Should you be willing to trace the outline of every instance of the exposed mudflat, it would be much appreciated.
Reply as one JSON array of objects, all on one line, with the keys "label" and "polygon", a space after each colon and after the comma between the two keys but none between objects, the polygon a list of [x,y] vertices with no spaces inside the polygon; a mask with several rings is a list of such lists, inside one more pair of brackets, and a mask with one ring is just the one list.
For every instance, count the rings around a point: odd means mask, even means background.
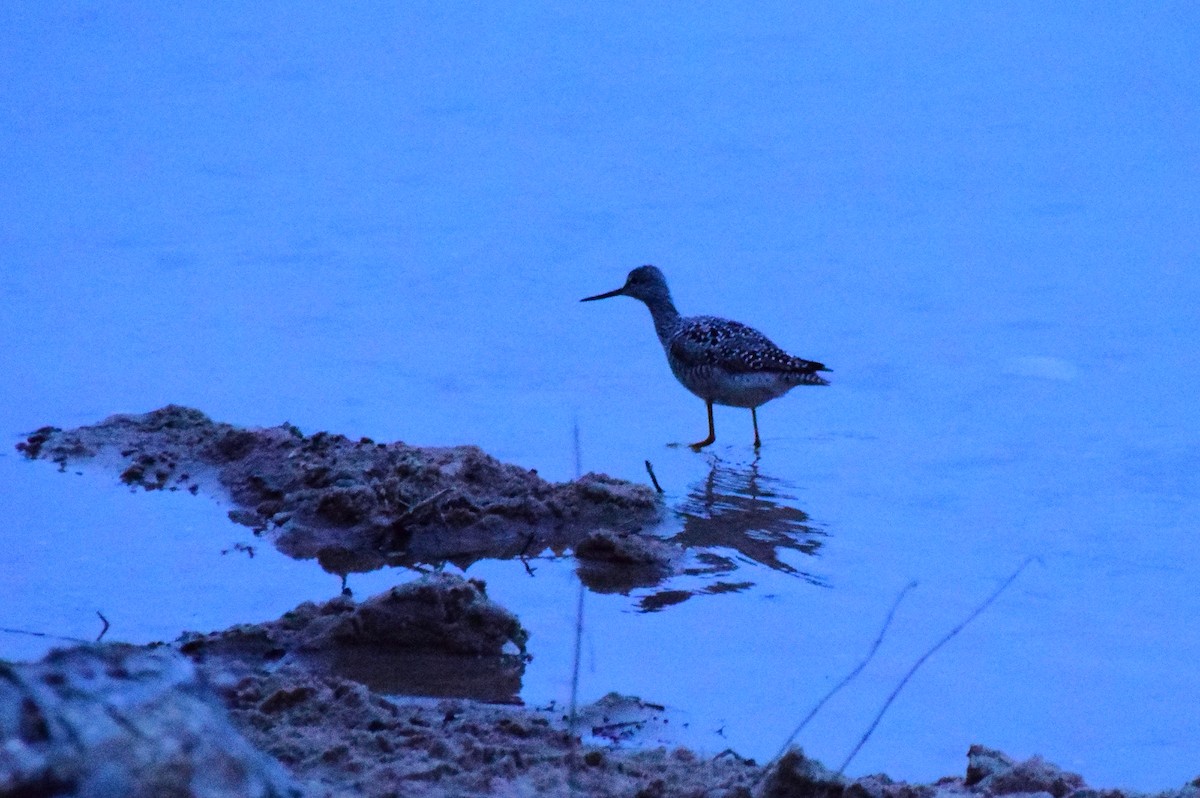
[{"label": "exposed mudflat", "polygon": [[[615,694],[580,710],[573,725],[562,708],[522,708],[518,697],[530,640],[518,617],[489,599],[482,581],[432,573],[359,602],[347,594],[323,603],[305,602],[275,621],[183,635],[171,644],[94,644],[59,650],[32,664],[0,663],[0,795],[257,796],[528,796],[852,796],[856,798],[1033,795],[1061,798],[1122,798],[1122,791],[1092,789],[1082,777],[1036,758],[1020,762],[978,744],[965,753],[965,771],[923,786],[893,781],[882,775],[847,780],[796,750],[765,766],[728,751],[714,756],[683,749],[631,749],[615,745],[630,729],[658,721],[655,704]],[[214,422],[198,411],[171,406],[148,414],[113,417],[100,424],[68,431],[44,427],[18,446],[28,456],[70,465],[88,459],[116,469],[125,483],[150,489],[223,490],[233,499],[233,520],[252,526],[294,557],[315,558],[336,574],[393,564],[456,562],[570,548],[580,561],[580,575],[593,589],[622,591],[661,580],[679,559],[678,544],[640,533],[658,518],[661,507],[649,489],[597,475],[557,486],[469,447],[422,449],[321,433],[307,437],[291,426],[252,430]],[[1200,798],[1200,779],[1163,797]],[[775,549],[767,546],[754,559],[769,560]]]},{"label": "exposed mudflat", "polygon": [[250,430],[212,420],[198,410],[172,405],[146,414],[113,416],[98,424],[67,430],[44,426],[17,446],[27,457],[53,460],[63,466],[91,461],[116,470],[123,482],[150,490],[211,489],[226,493],[235,505],[230,518],[268,536],[282,552],[296,558],[316,558],[327,571],[343,575],[393,565],[451,562],[462,567],[481,558],[511,558],[550,549],[561,553],[598,528],[611,527],[630,533],[658,521],[662,508],[650,488],[591,473],[569,483],[549,483],[533,471],[499,462],[476,447],[423,448],[321,432],[308,436],[292,425]]},{"label": "exposed mudflat", "polygon": [[[573,734],[562,711],[537,710],[462,699],[418,700],[380,694],[358,681],[308,667],[302,658],[265,653],[260,640],[278,640],[296,620],[287,616],[279,622],[184,639],[172,645],[95,644],[55,651],[37,663],[0,665],[0,794],[51,796],[371,796],[511,796],[550,795],[726,798],[819,796],[865,798],[1037,795],[1055,798],[1123,798],[1128,792],[1092,789],[1082,777],[1034,757],[1020,763],[995,750],[973,745],[967,754],[965,772],[924,786],[897,782],[882,775],[847,780],[794,749],[768,768],[727,751],[712,757],[684,749],[635,750],[581,743],[580,733],[603,734],[605,721],[625,704],[646,705],[615,695],[582,710]],[[1198,798],[1199,781],[1161,794],[1162,798]],[[428,589],[456,591],[454,580],[434,582]],[[296,615],[312,616],[311,608],[301,608]]]},{"label": "exposed mudflat", "polygon": [[292,425],[251,429],[214,421],[199,410],[172,405],[144,414],[123,414],[71,430],[46,425],[16,445],[27,458],[53,461],[62,469],[89,465],[109,470],[125,484],[149,490],[208,492],[231,501],[230,518],[269,540],[287,557],[317,560],[326,571],[342,576],[386,567],[452,564],[464,568],[481,559],[531,558],[543,553],[573,555],[580,579],[594,592],[619,593],[657,586],[679,573],[708,576],[712,584],[686,590],[665,588],[641,598],[640,609],[653,612],[699,594],[743,590],[752,583],[727,579],[745,560],[816,582],[820,580],[781,561],[780,550],[809,556],[821,546],[821,532],[808,526],[804,512],[759,494],[757,472],[725,474],[715,467],[707,483],[677,510],[683,528],[665,540],[650,531],[667,513],[656,493],[648,487],[592,473],[567,483],[547,483],[535,471],[500,462],[473,446],[423,448],[322,432],[306,435]]}]

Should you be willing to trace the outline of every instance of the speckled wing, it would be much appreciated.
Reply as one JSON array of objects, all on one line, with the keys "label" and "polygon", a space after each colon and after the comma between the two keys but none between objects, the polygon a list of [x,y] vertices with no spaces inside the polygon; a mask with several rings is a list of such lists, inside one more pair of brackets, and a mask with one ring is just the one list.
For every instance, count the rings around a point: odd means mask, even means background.
[{"label": "speckled wing", "polygon": [[686,368],[718,367],[732,374],[772,372],[812,378],[796,380],[824,385],[826,381],[815,373],[821,371],[830,371],[823,364],[789,355],[757,330],[735,321],[709,316],[687,318],[669,343],[669,355]]}]

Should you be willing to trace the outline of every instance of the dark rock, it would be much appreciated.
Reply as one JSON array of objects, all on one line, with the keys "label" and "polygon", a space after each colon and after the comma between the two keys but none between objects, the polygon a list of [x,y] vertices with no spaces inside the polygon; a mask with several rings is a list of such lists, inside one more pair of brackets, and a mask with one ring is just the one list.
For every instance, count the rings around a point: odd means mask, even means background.
[{"label": "dark rock", "polygon": [[965,782],[965,786],[973,786],[985,778],[1012,768],[1015,761],[1002,752],[977,744],[973,744],[968,751],[968,763]]},{"label": "dark rock", "polygon": [[636,531],[622,531],[603,528],[592,531],[575,545],[574,551],[578,564],[579,578],[593,591],[604,593],[626,593],[635,588],[658,585],[671,573],[673,563],[680,558],[680,550],[655,537]]},{"label": "dark rock", "polygon": [[37,459],[40,455],[42,446],[55,434],[62,431],[59,428],[46,426],[30,434],[25,441],[16,444],[16,449],[21,452],[30,459]]},{"label": "dark rock", "polygon": [[770,769],[763,781],[761,794],[762,798],[841,798],[848,782],[845,778],[827,769],[818,761],[805,757],[802,751],[793,748],[783,755],[774,767]]},{"label": "dark rock", "polygon": [[577,558],[623,565],[656,565],[667,568],[674,553],[673,549],[659,539],[634,532],[620,532],[609,529],[599,529],[590,533],[577,543],[574,550]]},{"label": "dark rock", "polygon": [[1085,784],[1082,776],[1061,769],[1037,756],[1018,763],[1000,752],[974,744],[969,751],[966,785],[993,795],[1002,795],[1018,793],[1048,793],[1055,798],[1061,798],[1084,788]]},{"label": "dark rock", "polygon": [[188,660],[167,649],[148,650],[121,644],[105,644],[55,651],[38,663],[0,665],[0,795],[123,796],[137,798],[168,795],[182,798],[230,796],[300,796],[299,790],[279,764],[253,748],[231,724],[227,713]]}]

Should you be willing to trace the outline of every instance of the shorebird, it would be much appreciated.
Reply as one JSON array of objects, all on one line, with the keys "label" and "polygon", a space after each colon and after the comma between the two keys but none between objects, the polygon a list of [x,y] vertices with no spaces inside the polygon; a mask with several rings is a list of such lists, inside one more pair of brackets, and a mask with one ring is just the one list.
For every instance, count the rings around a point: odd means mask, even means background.
[{"label": "shorebird", "polygon": [[831,371],[824,364],[789,355],[758,331],[739,322],[711,316],[681,317],[674,305],[664,275],[657,267],[646,265],[632,270],[621,288],[579,300],[585,302],[620,296],[628,296],[642,301],[649,310],[672,372],[682,385],[707,403],[708,437],[690,445],[695,452],[715,442],[713,404],[751,409],[755,435],[754,448],[761,447],[756,411],[758,406],[783,395],[798,385],[827,385],[828,381],[817,373]]}]

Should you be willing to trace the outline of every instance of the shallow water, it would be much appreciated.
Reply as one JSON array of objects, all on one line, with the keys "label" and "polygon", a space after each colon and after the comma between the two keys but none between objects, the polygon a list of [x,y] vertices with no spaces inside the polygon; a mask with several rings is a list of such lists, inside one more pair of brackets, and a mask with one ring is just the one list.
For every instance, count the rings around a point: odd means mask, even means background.
[{"label": "shallow water", "polygon": [[[707,547],[729,564],[626,595],[586,596],[583,697],[618,689],[681,709],[704,746],[768,758],[815,702],[863,657],[899,590],[916,579],[874,661],[797,739],[828,764],[839,765],[905,670],[1031,555],[1035,565],[913,678],[849,770],[925,780],[960,770],[970,742],[1046,757],[1102,786],[1178,787],[1200,768],[1198,591],[1197,274],[1197,17],[1191,9],[792,8],[709,5],[687,17],[621,6],[585,12],[544,4],[492,12],[421,5],[355,11],[39,6],[0,9],[7,36],[0,85],[0,306],[0,425],[11,439],[46,423],[66,427],[177,402],[237,424],[281,424],[419,444],[471,443],[558,480],[582,468],[645,481],[648,458],[679,517],[661,531]],[[5,506],[1,626],[93,638],[102,609],[121,638],[140,641],[274,617],[303,599],[333,596],[337,579],[269,552],[219,554],[251,534],[227,522],[219,504],[185,495],[131,495],[103,475],[60,475],[11,451],[0,458]],[[759,412],[765,447],[756,460],[746,411],[717,408],[717,444],[704,455],[665,445],[703,436],[704,406],[671,379],[644,308],[627,298],[579,305],[645,261],[664,268],[681,312],[722,314],[756,325],[787,349],[833,367],[831,388],[801,388]],[[533,632],[525,700],[563,702],[569,682],[576,586],[570,563],[537,560],[532,578],[518,562],[471,567]],[[46,640],[3,633],[0,657],[37,656]],[[389,572],[352,578],[362,596],[409,576]]]}]

